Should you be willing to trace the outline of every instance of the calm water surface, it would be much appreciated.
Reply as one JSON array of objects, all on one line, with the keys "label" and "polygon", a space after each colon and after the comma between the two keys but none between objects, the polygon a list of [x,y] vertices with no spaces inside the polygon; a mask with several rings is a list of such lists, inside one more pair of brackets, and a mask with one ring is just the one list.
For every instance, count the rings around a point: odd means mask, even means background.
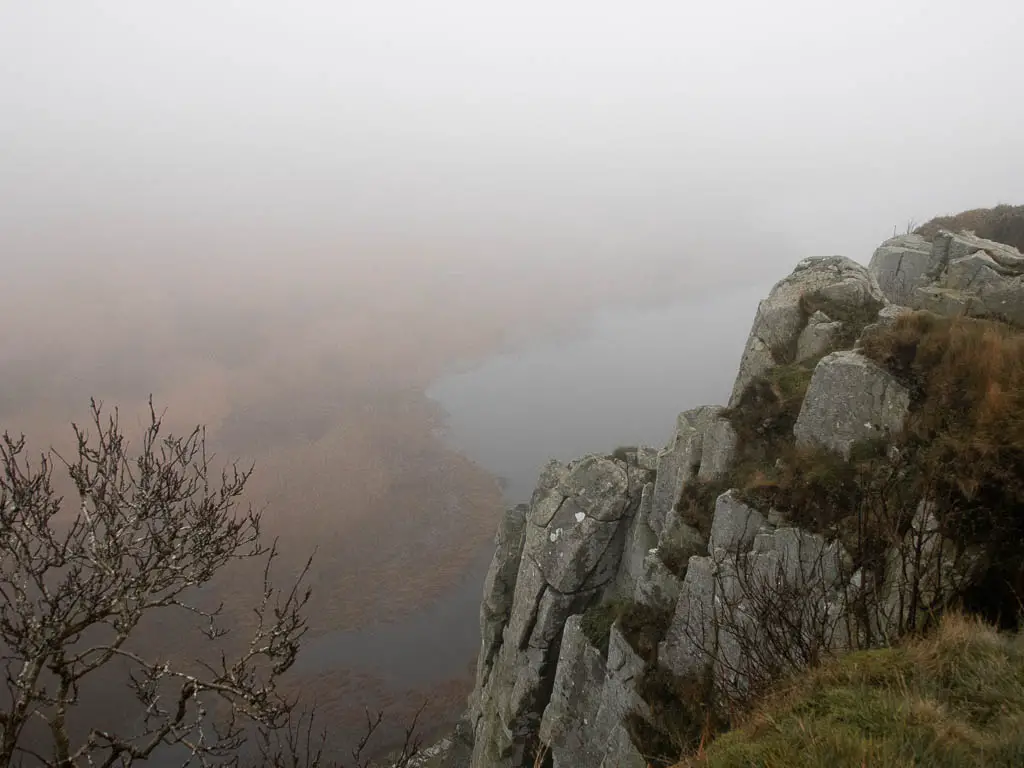
[{"label": "calm water surface", "polygon": [[[726,402],[758,301],[769,287],[760,285],[706,299],[652,308],[623,308],[598,313],[584,330],[569,340],[531,345],[495,356],[475,368],[438,379],[427,392],[447,413],[446,438],[458,449],[503,481],[507,504],[528,500],[542,465],[552,457],[564,461],[589,452],[612,451],[617,445],[642,443],[661,447],[670,438],[677,412],[703,404]],[[334,668],[364,668],[385,679],[406,685],[428,685],[463,673],[477,650],[479,606],[483,580],[492,552],[488,546],[454,589],[419,612],[392,623],[371,624],[352,631],[331,632],[307,642],[298,662],[298,671],[328,671]]]},{"label": "calm water surface", "polygon": [[528,501],[542,465],[552,457],[563,461],[591,452],[610,452],[619,445],[646,444],[661,447],[670,439],[677,413],[703,404],[724,404],[729,397],[741,353],[760,299],[766,295],[771,285],[755,285],[711,297],[650,308],[621,308],[598,313],[584,331],[570,341],[534,345],[493,357],[476,368],[441,378],[427,392],[448,414],[447,438],[454,446],[503,481],[508,503]]}]

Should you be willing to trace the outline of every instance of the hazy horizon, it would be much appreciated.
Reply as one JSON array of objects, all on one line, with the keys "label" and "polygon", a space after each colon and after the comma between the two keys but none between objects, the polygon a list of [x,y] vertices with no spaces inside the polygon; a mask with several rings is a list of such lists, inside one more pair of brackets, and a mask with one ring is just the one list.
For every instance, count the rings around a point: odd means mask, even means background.
[{"label": "hazy horizon", "polygon": [[[1013,2],[863,2],[838,9],[815,2],[684,4],[664,2],[522,2],[506,9],[467,2],[279,3],[257,0],[235,3],[42,2],[0,6],[0,144],[5,158],[0,190],[5,257],[71,259],[74,237],[116,256],[191,259],[259,271],[286,257],[331,263],[340,247],[374,258],[408,259],[418,247],[428,256],[493,262],[513,257],[537,266],[551,259],[613,264],[624,258],[652,269],[719,242],[725,252],[741,227],[763,234],[771,258],[770,237],[800,253],[837,252],[864,260],[880,238],[908,221],[1020,196],[1022,107],[1016,93],[1016,36],[1024,13]],[[726,277],[739,259],[722,251]],[[700,267],[715,277],[715,265],[705,256]]]}]

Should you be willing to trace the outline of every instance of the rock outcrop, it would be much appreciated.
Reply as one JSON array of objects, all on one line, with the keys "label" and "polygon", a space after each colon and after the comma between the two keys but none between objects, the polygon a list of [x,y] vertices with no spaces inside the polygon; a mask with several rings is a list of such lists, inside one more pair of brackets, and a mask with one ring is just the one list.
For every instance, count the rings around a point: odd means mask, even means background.
[{"label": "rock outcrop", "polygon": [[[848,457],[856,443],[901,432],[911,408],[911,394],[902,382],[857,351],[862,332],[886,328],[911,307],[1024,320],[1024,259],[1016,250],[966,234],[941,233],[932,244],[913,234],[888,240],[873,254],[870,269],[842,257],[805,258],[759,305],[727,408],[709,405],[680,413],[671,442],[660,452],[643,446],[615,458],[591,455],[565,465],[553,462],[544,469],[530,503],[510,510],[501,522],[481,608],[481,653],[469,713],[473,768],[524,768],[546,749],[555,768],[584,765],[602,768],[642,768],[646,763],[635,722],[657,729],[658,707],[644,699],[639,683],[651,672],[679,679],[710,674],[713,695],[727,700],[762,685],[772,674],[814,661],[823,654],[890,639],[920,611],[966,580],[972,565],[942,533],[926,500],[917,499],[885,551],[872,558],[856,557],[838,526],[797,527],[784,512],[728,486],[741,458],[753,455],[740,441],[733,421],[745,390],[776,365],[813,370],[788,439],[791,446],[806,446]],[[585,616],[598,605],[618,616],[604,632],[606,654],[592,643]],[[637,628],[626,631],[627,616],[644,616],[658,634],[634,649]],[[688,489],[712,488],[711,496],[688,493]],[[708,509],[694,510],[691,505],[709,497]]]},{"label": "rock outcrop", "polygon": [[905,305],[917,289],[927,284],[929,275],[937,269],[938,264],[934,259],[932,244],[919,234],[907,234],[894,237],[884,242],[874,253],[869,264],[869,269],[876,278],[881,289],[888,300],[894,304]]},{"label": "rock outcrop", "polygon": [[797,445],[817,444],[828,448],[848,458],[851,450],[856,443],[897,433],[901,430],[910,407],[910,393],[889,373],[855,351],[839,351],[826,356],[816,366],[802,407],[794,428]]},{"label": "rock outcrop", "polygon": [[581,628],[581,617],[575,615],[566,622],[558,668],[550,702],[544,713],[540,728],[540,739],[551,751],[554,768],[575,768],[582,765],[610,768],[646,768],[646,762],[632,743],[622,722],[628,713],[645,711],[647,706],[635,691],[635,682],[644,669],[644,664],[617,628],[610,628],[607,660],[588,642]]},{"label": "rock outcrop", "polygon": [[678,676],[698,675],[709,671],[720,696],[739,697],[754,683],[790,660],[782,656],[816,650],[824,653],[846,643],[846,591],[851,575],[842,545],[792,527],[774,529],[759,512],[726,494],[717,501],[713,530],[720,537],[711,543],[709,556],[691,558],[669,632],[659,651],[659,662]]},{"label": "rock outcrop", "polygon": [[953,233],[944,231],[937,236],[933,244],[928,279],[910,293],[906,303],[916,309],[925,309],[942,314],[964,314],[976,317],[999,318],[1020,324],[1024,322],[1024,257],[1013,247],[976,237],[969,233]]},{"label": "rock outcrop", "polygon": [[506,511],[495,538],[495,553],[486,576],[480,614],[481,640],[476,688],[481,689],[486,685],[493,658],[500,646],[502,633],[509,620],[521,557],[528,505],[520,505]]},{"label": "rock outcrop", "polygon": [[[474,728],[473,766],[523,766],[551,694],[566,619],[595,603],[614,582],[630,520],[636,512],[647,471],[616,460],[590,455],[563,468],[554,462],[547,467],[525,515],[525,530],[510,610],[500,630],[500,640],[479,661],[478,679],[480,683],[471,700],[471,718]],[[484,629],[492,639],[500,629],[488,611]],[[497,570],[508,574],[507,562],[502,561]]]},{"label": "rock outcrop", "polygon": [[847,258],[834,256],[803,259],[792,274],[775,285],[767,298],[760,303],[740,363],[729,405],[735,408],[747,385],[774,365],[799,361],[799,354],[808,358],[826,351],[821,339],[832,340],[840,328],[830,325],[835,322],[850,329],[852,335],[875,317],[887,301],[875,277],[867,268]]}]

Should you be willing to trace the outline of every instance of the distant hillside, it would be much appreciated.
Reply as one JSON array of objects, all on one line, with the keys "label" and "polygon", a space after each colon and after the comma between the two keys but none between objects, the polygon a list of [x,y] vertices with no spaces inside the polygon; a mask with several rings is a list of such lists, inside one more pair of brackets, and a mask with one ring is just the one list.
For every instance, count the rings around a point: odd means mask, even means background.
[{"label": "distant hillside", "polygon": [[972,209],[953,215],[935,217],[914,231],[930,240],[942,229],[957,232],[964,230],[973,231],[977,236],[1014,246],[1019,250],[1024,250],[1024,205],[1013,206],[1004,204],[991,208]]}]

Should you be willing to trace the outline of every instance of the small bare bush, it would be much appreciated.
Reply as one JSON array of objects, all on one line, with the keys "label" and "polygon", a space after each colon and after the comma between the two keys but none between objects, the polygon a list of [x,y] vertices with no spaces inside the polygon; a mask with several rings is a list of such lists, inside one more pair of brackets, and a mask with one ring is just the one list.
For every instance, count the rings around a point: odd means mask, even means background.
[{"label": "small bare bush", "polygon": [[[243,763],[293,767],[338,764],[322,755],[323,740],[314,737],[313,711],[302,712],[278,685],[294,662],[307,627],[303,610],[311,594],[304,584],[310,560],[290,587],[275,588],[270,575],[279,555],[275,545],[262,541],[260,513],[242,505],[242,494],[253,469],[231,465],[219,472],[212,467],[202,427],[182,436],[167,434],[150,402],[149,421],[133,456],[115,411],[108,415],[93,401],[89,428],[74,427],[78,448],[71,458],[45,452],[34,464],[26,455],[25,440],[5,433],[0,441],[0,669],[6,689],[0,696],[0,765],[85,766],[128,766],[163,755],[185,765],[237,765]],[[202,591],[220,571],[238,561],[262,562],[261,590],[248,637],[235,637],[220,608],[206,606]],[[144,653],[134,640],[144,619],[157,614],[169,619],[171,627],[199,625],[212,653],[186,663]],[[120,719],[118,727],[91,726],[83,690],[89,685],[116,686],[127,691],[135,703],[135,715]],[[54,468],[67,470],[78,496],[71,506],[56,494],[52,483]],[[381,720],[368,718],[367,735],[353,758],[357,765],[367,763],[361,756]],[[402,759],[416,747],[410,734]]]}]

